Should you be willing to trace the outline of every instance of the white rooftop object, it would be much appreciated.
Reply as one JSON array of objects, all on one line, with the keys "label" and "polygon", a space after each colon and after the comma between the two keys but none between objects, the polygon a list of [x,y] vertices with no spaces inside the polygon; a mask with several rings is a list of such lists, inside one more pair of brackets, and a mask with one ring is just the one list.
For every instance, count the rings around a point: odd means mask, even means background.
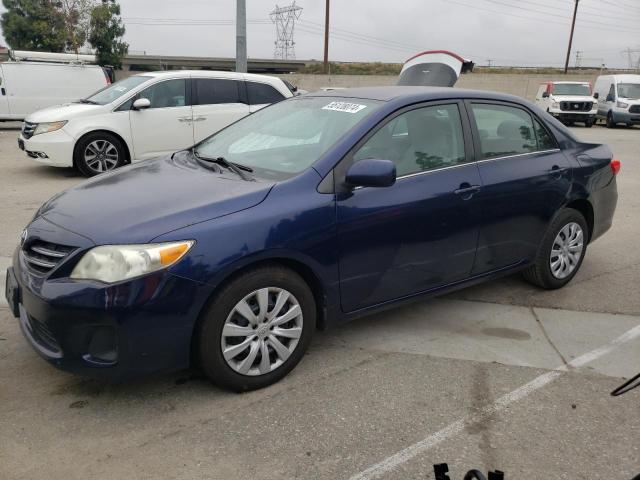
[{"label": "white rooftop object", "polygon": [[8,53],[11,60],[18,61],[31,61],[40,62],[63,63],[97,64],[96,55],[85,54],[63,53],[39,52],[12,50]]}]

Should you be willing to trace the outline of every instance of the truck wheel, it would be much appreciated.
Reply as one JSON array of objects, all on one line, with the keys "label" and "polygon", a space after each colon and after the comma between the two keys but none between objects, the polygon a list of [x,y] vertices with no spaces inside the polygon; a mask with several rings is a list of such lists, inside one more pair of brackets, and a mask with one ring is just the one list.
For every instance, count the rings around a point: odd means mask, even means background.
[{"label": "truck wheel", "polygon": [[567,208],[559,212],[549,226],[544,236],[532,265],[523,271],[524,278],[531,283],[545,289],[557,289],[563,287],[573,278],[580,268],[586,252],[588,240],[588,227],[583,215],[578,210]]},{"label": "truck wheel", "polygon": [[313,294],[304,279],[293,271],[277,265],[252,270],[238,277],[222,288],[205,312],[196,338],[201,367],[206,375],[217,385],[236,391],[247,391],[265,387],[276,382],[288,374],[301,360],[311,340],[316,324],[316,306]]},{"label": "truck wheel", "polygon": [[125,149],[120,140],[115,136],[106,132],[95,132],[82,137],[76,145],[74,152],[74,164],[83,175],[89,177],[120,167],[125,163]]},{"label": "truck wheel", "polygon": [[593,119],[588,119],[585,123],[586,128],[592,128],[595,122],[595,120]]},{"label": "truck wheel", "polygon": [[616,123],[614,123],[613,118],[613,116],[611,112],[610,111],[607,115],[606,120],[606,127],[609,128],[614,128],[616,127]]}]

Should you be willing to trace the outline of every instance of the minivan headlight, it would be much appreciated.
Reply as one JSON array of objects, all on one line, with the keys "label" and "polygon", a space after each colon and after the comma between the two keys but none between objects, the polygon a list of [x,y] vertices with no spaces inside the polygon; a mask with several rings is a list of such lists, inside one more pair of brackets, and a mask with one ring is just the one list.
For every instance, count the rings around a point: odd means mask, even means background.
[{"label": "minivan headlight", "polygon": [[619,108],[626,109],[630,106],[628,105],[630,104],[620,101],[617,102],[617,107]]},{"label": "minivan headlight", "polygon": [[194,245],[195,241],[181,241],[166,243],[129,245],[109,245],[94,247],[86,253],[72,271],[71,278],[76,279],[96,280],[106,283],[113,283],[136,277],[166,268],[178,262],[188,251]]},{"label": "minivan headlight", "polygon": [[56,122],[51,122],[39,123],[34,131],[33,135],[37,135],[40,134],[53,132],[58,130],[64,127],[69,121],[58,121]]}]

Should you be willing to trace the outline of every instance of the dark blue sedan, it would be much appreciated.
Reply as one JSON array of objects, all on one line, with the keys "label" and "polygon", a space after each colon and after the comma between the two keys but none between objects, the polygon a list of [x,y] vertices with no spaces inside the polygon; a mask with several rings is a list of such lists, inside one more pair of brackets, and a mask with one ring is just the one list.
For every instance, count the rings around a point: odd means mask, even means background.
[{"label": "dark blue sedan", "polygon": [[583,261],[588,244],[610,228],[617,200],[616,174],[621,166],[606,146],[581,142],[557,121],[523,100],[511,96],[447,88],[389,87],[336,91],[292,98],[260,111],[224,129],[193,148],[97,177],[58,195],[42,206],[24,232],[7,275],[7,297],[29,343],[49,362],[64,369],[88,375],[120,379],[198,364],[215,383],[237,391],[264,387],[282,378],[300,361],[316,328],[325,328],[392,305],[449,291],[521,271],[530,282],[547,289],[560,288],[573,278]]}]

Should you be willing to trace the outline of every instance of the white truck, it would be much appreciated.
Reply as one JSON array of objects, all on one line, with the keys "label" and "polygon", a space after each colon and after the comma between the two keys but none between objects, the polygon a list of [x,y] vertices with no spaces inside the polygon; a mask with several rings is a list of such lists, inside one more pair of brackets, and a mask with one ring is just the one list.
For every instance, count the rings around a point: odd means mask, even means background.
[{"label": "white truck", "polygon": [[536,102],[538,106],[567,125],[571,125],[575,122],[584,123],[586,127],[591,128],[595,122],[598,109],[598,101],[593,95],[591,84],[587,82],[563,81],[550,81],[540,85],[536,97]]},{"label": "white truck", "polygon": [[629,128],[640,123],[640,75],[624,74],[618,75],[607,75],[598,77],[595,86],[595,94],[598,99],[598,109],[597,118],[605,120],[608,128],[613,128],[620,123],[626,124]]},{"label": "white truck", "polygon": [[111,83],[110,72],[95,64],[95,57],[91,55],[62,54],[42,52],[10,51],[11,60],[0,63],[0,121],[17,120],[24,120],[29,114],[47,107],[66,103],[84,98],[105,87]]}]

